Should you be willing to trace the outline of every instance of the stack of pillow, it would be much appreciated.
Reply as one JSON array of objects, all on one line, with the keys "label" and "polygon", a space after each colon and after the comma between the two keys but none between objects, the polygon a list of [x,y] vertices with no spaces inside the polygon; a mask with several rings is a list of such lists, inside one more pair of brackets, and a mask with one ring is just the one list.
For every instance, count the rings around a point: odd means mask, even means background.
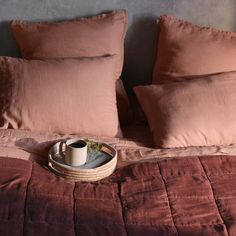
[{"label": "stack of pillow", "polygon": [[100,136],[121,137],[116,100],[117,99],[120,118],[125,123],[128,118],[129,104],[127,95],[124,89],[122,82],[119,78],[122,72],[124,53],[124,40],[127,28],[127,13],[124,9],[86,18],[81,18],[59,23],[32,23],[17,21],[11,22],[11,30],[24,59],[19,59],[7,57],[0,57],[0,95],[1,127],[8,128],[38,130],[68,134],[78,133],[91,134]]},{"label": "stack of pillow", "polygon": [[[120,77],[122,71],[124,55],[124,40],[127,28],[127,13],[124,9],[105,14],[58,23],[31,23],[19,21],[12,21],[11,26],[13,35],[24,59],[19,59],[7,57],[0,57],[0,125],[4,128],[38,130],[68,134],[76,133],[91,134],[100,136],[121,137],[122,133],[120,129],[119,118],[122,124],[129,121],[129,101]],[[156,60],[153,72],[153,85],[139,86],[133,88],[136,94],[148,121],[156,147],[167,148],[193,146],[226,145],[236,143],[236,33],[222,31],[204,27],[200,27],[177,19],[171,16],[164,15],[159,19],[159,35]]]},{"label": "stack of pillow", "polygon": [[228,145],[236,143],[236,33],[232,32],[226,32],[205,27],[196,26],[190,23],[179,20],[174,17],[165,15],[160,18],[159,25],[159,38],[157,48],[157,54],[153,74],[153,84],[145,86],[138,86],[134,88],[135,92],[147,118],[153,137],[156,147],[170,148],[175,147],[220,145]]}]

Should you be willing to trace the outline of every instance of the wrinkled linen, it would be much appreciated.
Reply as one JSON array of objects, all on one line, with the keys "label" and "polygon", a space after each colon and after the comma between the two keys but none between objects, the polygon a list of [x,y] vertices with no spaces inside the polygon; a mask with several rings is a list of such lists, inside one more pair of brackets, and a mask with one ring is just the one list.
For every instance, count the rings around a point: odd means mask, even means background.
[{"label": "wrinkled linen", "polygon": [[67,181],[55,175],[35,162],[9,158],[0,157],[0,184],[1,188],[0,203],[0,235],[52,235],[120,235],[163,235],[212,235],[236,235],[236,190],[235,186],[236,178],[236,156],[204,156],[202,157],[186,157],[182,159],[170,159],[159,161],[133,164],[119,169],[111,176],[99,182],[92,183],[76,182]]},{"label": "wrinkled linen", "polygon": [[0,130],[0,156],[17,158],[20,159],[36,161],[45,164],[47,163],[47,155],[51,146],[57,142],[65,139],[78,137],[81,138],[89,138],[96,141],[105,142],[117,149],[118,155],[118,168],[136,162],[150,161],[158,159],[182,158],[188,156],[217,155],[236,155],[236,145],[224,146],[197,147],[162,149],[155,149],[148,130],[146,127],[140,126],[130,126],[123,129],[124,135],[130,138],[112,138],[78,135],[62,135],[50,133],[18,130],[9,129],[5,130]]},{"label": "wrinkled linen", "polygon": [[127,139],[88,137],[109,143],[118,150],[118,168],[113,175],[101,181],[92,183],[72,182],[57,176],[49,171],[46,166],[47,160],[47,153],[52,144],[58,141],[72,136],[15,130],[0,130],[0,235],[117,235],[236,235],[236,165],[235,146],[222,147],[163,149],[154,149],[150,147],[143,132],[144,138]]},{"label": "wrinkled linen", "polygon": [[151,129],[156,147],[168,148],[177,147],[199,146],[222,145],[228,145],[236,142],[236,125],[235,120],[236,112],[236,108],[235,104],[236,96],[235,92],[236,88],[236,72],[226,72],[220,74],[200,76],[192,80],[193,76],[189,77],[182,77],[182,81],[165,84],[138,86],[134,87],[134,90],[146,116]]},{"label": "wrinkled linen", "polygon": [[[89,134],[95,134],[99,136],[122,137],[118,118],[115,88],[115,78],[116,56],[88,58],[56,59],[27,60],[8,57],[0,57],[0,127],[17,129],[36,130],[66,134],[84,133]],[[102,106],[94,105],[96,104],[103,104]]]}]

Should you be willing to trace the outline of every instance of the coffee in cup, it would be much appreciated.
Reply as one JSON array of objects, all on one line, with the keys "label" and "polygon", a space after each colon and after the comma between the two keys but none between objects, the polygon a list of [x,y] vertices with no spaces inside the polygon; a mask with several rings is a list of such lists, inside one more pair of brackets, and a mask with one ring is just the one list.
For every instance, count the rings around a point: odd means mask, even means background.
[{"label": "coffee in cup", "polygon": [[[83,165],[86,163],[87,155],[87,143],[83,140],[74,139],[70,139],[66,141],[62,141],[60,144],[59,151],[60,151],[60,155],[65,158],[66,165],[67,164],[71,166],[78,166]],[[65,146],[65,152],[63,152],[63,146]]]}]

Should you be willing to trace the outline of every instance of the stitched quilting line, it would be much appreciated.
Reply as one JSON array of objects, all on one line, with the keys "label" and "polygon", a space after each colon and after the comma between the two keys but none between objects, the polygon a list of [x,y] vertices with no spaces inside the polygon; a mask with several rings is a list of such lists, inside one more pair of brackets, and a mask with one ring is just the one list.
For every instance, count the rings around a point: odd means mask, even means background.
[{"label": "stitched quilting line", "polygon": [[23,236],[25,235],[25,226],[26,212],[26,208],[28,199],[27,199],[29,187],[30,182],[31,182],[33,170],[33,162],[31,165],[30,175],[29,179],[27,183],[25,194],[24,210],[23,226]]},{"label": "stitched quilting line", "polygon": [[177,234],[179,236],[179,233],[177,229],[176,223],[173,216],[173,211],[172,206],[170,202],[169,194],[167,188],[166,183],[164,179],[162,174],[161,169],[158,162],[156,162],[157,166],[158,166],[161,177],[164,184],[167,198],[168,202],[169,209],[171,214],[171,218]]},{"label": "stitched quilting line", "polygon": [[118,192],[118,196],[120,201],[121,209],[122,218],[124,227],[124,232],[125,230],[126,235],[128,235],[126,223],[124,215],[124,207],[121,195],[121,184],[119,181],[117,184]]},{"label": "stitched quilting line", "polygon": [[74,183],[73,196],[73,216],[74,230],[74,235],[77,236],[76,225],[76,204],[75,206],[76,202],[75,194],[76,186],[76,182]]},{"label": "stitched quilting line", "polygon": [[207,172],[199,156],[198,158],[200,165],[202,168],[205,174],[205,175],[208,180],[210,187],[213,198],[212,196],[213,201],[214,200],[216,208],[221,219],[223,224],[224,224],[227,232],[227,236],[229,236],[228,230],[223,218],[223,216],[222,216],[216,200],[214,190],[212,186],[211,180],[210,179],[208,175],[207,176]]}]

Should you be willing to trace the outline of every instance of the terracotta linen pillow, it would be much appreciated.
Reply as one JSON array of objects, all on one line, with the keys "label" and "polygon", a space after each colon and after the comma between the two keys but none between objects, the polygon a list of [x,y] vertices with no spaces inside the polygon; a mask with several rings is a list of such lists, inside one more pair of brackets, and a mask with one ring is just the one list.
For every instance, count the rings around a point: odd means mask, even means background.
[{"label": "terracotta linen pillow", "polygon": [[119,125],[116,103],[115,84],[115,77],[116,60],[115,56],[108,57],[77,59],[55,59],[33,60],[18,59],[7,57],[0,57],[0,113],[0,119],[2,127],[7,128],[35,130],[54,132],[65,134],[89,134],[101,136],[121,136]]},{"label": "terracotta linen pillow", "polygon": [[172,16],[165,15],[160,17],[159,26],[159,34],[156,59],[153,72],[153,83],[157,83],[166,79],[166,75],[170,74],[179,75],[196,75],[209,74],[236,70],[236,33],[223,31],[205,27],[201,27],[181,20],[179,20]]},{"label": "terracotta linen pillow", "polygon": [[227,72],[196,79],[191,79],[180,82],[176,82],[156,85],[138,86],[134,88],[135,92],[147,118],[153,137],[156,147],[170,148],[175,147],[198,146],[225,145],[236,143],[236,72]]},{"label": "terracotta linen pillow", "polygon": [[[22,21],[13,21],[11,24],[11,30],[18,46],[23,57],[27,59],[58,58],[91,57],[113,55],[117,55],[116,60],[116,77],[118,80],[122,72],[124,57],[124,40],[127,29],[128,16],[126,10],[118,10],[112,12],[85,18],[77,18],[73,20],[56,23],[33,23]],[[130,119],[130,115],[123,111],[130,110],[129,100],[121,80],[119,80],[119,83],[116,88],[117,92],[117,99],[119,115],[123,123],[128,123]]]}]

